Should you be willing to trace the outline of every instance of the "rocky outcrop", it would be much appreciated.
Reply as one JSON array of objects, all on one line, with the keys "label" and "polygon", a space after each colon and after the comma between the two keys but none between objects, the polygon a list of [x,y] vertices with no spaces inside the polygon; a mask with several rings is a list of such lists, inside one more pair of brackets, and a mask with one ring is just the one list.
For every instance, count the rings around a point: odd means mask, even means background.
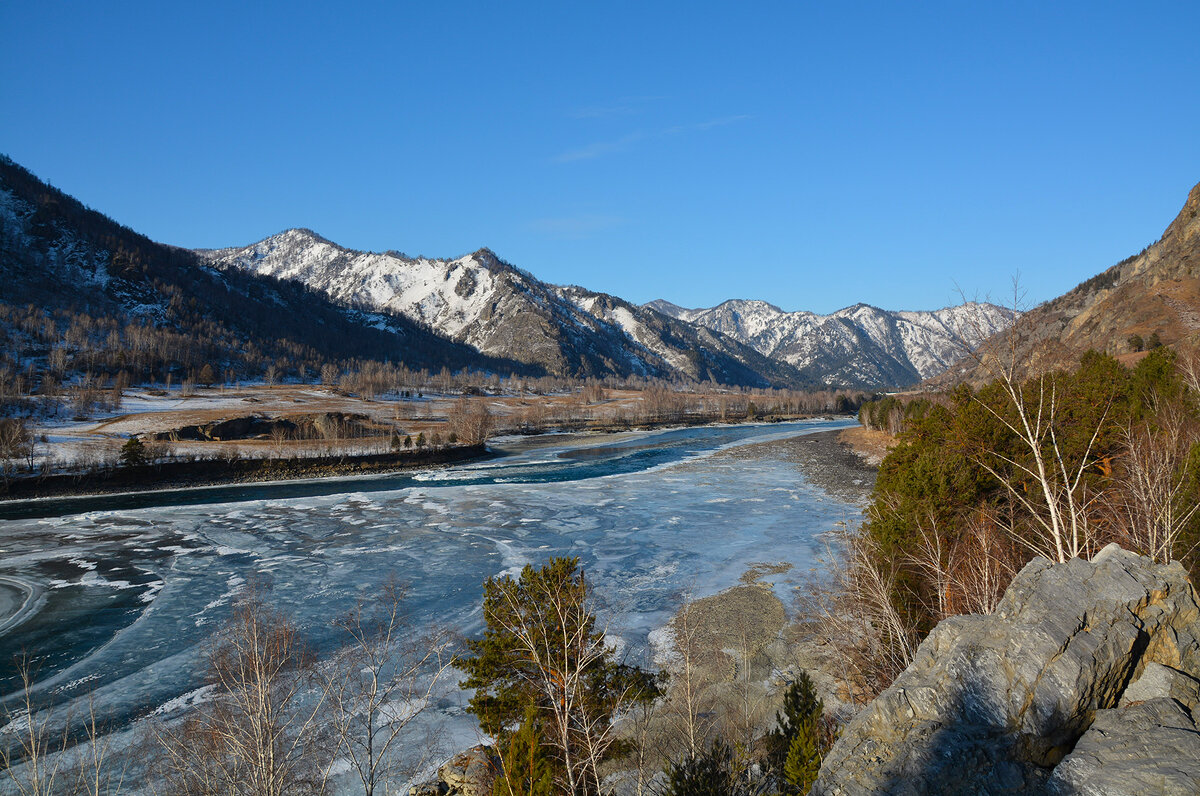
[{"label": "rocky outcrop", "polygon": [[410,796],[489,796],[492,792],[492,785],[499,769],[499,762],[492,747],[485,745],[478,745],[455,755],[439,768],[436,780],[424,784],[413,786],[410,790]]},{"label": "rocky outcrop", "polygon": [[355,413],[325,412],[315,414],[299,415],[288,417],[270,417],[263,415],[250,415],[202,424],[182,426],[173,430],[152,434],[149,438],[159,441],[227,441],[234,440],[267,439],[275,432],[283,432],[286,439],[349,439],[370,436],[377,436],[390,430],[372,422],[367,415]]},{"label": "rocky outcrop", "polygon": [[1200,612],[1196,594],[1180,564],[1160,565],[1110,544],[1091,561],[1075,560],[1057,566],[1040,559],[1028,564],[1014,580],[994,615],[961,616],[942,621],[921,645],[912,664],[884,693],[852,720],[825,760],[812,794],[978,794],[1040,792],[1058,794],[1200,793]]}]

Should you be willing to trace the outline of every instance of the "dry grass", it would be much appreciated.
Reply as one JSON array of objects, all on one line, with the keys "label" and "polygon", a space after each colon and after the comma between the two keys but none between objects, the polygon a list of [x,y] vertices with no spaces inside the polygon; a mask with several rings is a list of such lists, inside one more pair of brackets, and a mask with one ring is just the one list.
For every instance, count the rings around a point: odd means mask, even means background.
[{"label": "dry grass", "polygon": [[841,431],[838,437],[839,442],[848,446],[857,454],[864,459],[869,466],[878,467],[891,448],[896,444],[897,440],[895,436],[883,431],[868,429],[862,426],[858,426]]}]

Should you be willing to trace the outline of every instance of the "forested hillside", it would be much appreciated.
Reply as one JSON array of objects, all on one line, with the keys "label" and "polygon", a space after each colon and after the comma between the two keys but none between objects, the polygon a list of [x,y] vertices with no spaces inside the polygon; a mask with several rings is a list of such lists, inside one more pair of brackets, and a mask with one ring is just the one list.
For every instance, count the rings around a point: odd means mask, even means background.
[{"label": "forested hillside", "polygon": [[539,375],[536,368],[482,355],[469,346],[450,341],[397,313],[362,311],[340,305],[299,283],[238,271],[221,272],[207,265],[192,251],[156,243],[43,182],[10,159],[0,158],[0,335],[4,341],[0,379],[9,391],[18,379],[28,388],[70,377],[108,381],[145,382],[184,378],[207,367],[219,377],[227,373],[237,378],[279,378],[317,373],[330,362],[361,360],[401,362],[412,368],[478,368],[506,374],[516,371]]},{"label": "forested hillside", "polygon": [[[1014,349],[1019,360],[1030,366],[1032,371],[1072,366],[1086,351],[1097,350],[1132,361],[1159,344],[1171,346],[1195,340],[1200,330],[1200,183],[1191,190],[1180,212],[1158,240],[1059,297],[1035,307],[1021,317],[1012,334],[1002,332],[980,347],[988,361],[1006,360]],[[978,384],[988,379],[989,367],[968,358],[935,380],[942,387],[966,380]]]}]

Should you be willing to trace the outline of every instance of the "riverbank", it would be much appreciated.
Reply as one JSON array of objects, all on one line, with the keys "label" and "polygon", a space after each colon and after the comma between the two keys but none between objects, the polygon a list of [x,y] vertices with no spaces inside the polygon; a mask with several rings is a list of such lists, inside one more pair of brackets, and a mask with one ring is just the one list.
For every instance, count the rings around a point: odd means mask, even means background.
[{"label": "riverbank", "polygon": [[859,426],[838,431],[838,441],[854,452],[863,462],[866,467],[878,468],[887,454],[897,442],[897,437],[886,432],[869,429]]},{"label": "riverbank", "polygon": [[484,460],[493,456],[484,444],[410,452],[295,458],[260,458],[208,459],[196,461],[169,461],[156,464],[125,466],[81,474],[64,474],[13,479],[8,482],[0,496],[0,502],[55,497],[69,497],[169,490],[173,489],[378,474]]},{"label": "riverbank", "polygon": [[[486,460],[494,455],[485,444],[467,446],[461,445],[431,449],[362,454],[340,454],[325,456],[218,456],[197,460],[170,460],[150,465],[109,467],[87,472],[15,477],[0,485],[0,502],[46,498],[161,491],[194,487],[219,486],[383,474]],[[537,431],[505,430],[505,434],[518,437],[536,437],[544,435],[604,435],[678,428],[746,424],[746,419],[733,420],[705,414],[647,420],[639,423],[621,422],[594,422],[564,423]],[[806,414],[783,414],[764,417],[756,422],[779,423],[815,419],[826,416]]]}]

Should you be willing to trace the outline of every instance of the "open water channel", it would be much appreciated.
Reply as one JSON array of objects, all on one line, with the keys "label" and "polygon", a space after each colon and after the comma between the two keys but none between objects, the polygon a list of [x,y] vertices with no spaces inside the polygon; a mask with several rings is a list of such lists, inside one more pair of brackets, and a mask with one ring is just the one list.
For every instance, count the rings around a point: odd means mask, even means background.
[{"label": "open water channel", "polygon": [[[175,492],[0,504],[0,693],[10,706],[19,686],[13,657],[25,651],[36,668],[38,701],[60,706],[92,700],[102,717],[121,726],[153,712],[165,716],[183,708],[202,685],[201,651],[250,578],[267,586],[270,601],[292,617],[318,647],[326,651],[337,642],[329,621],[394,576],[409,586],[408,608],[418,623],[450,627],[469,635],[480,631],[482,581],[558,555],[578,556],[593,585],[602,617],[633,656],[652,656],[655,636],[687,595],[705,596],[735,584],[751,563],[788,562],[795,568],[770,580],[787,605],[825,552],[822,535],[840,522],[859,519],[863,490],[829,490],[772,442],[849,425],[847,420],[693,428],[597,437],[555,436],[497,441],[495,459],[430,471],[347,479],[180,490]],[[458,741],[474,743],[475,729],[458,690],[449,687],[438,706]]]}]

